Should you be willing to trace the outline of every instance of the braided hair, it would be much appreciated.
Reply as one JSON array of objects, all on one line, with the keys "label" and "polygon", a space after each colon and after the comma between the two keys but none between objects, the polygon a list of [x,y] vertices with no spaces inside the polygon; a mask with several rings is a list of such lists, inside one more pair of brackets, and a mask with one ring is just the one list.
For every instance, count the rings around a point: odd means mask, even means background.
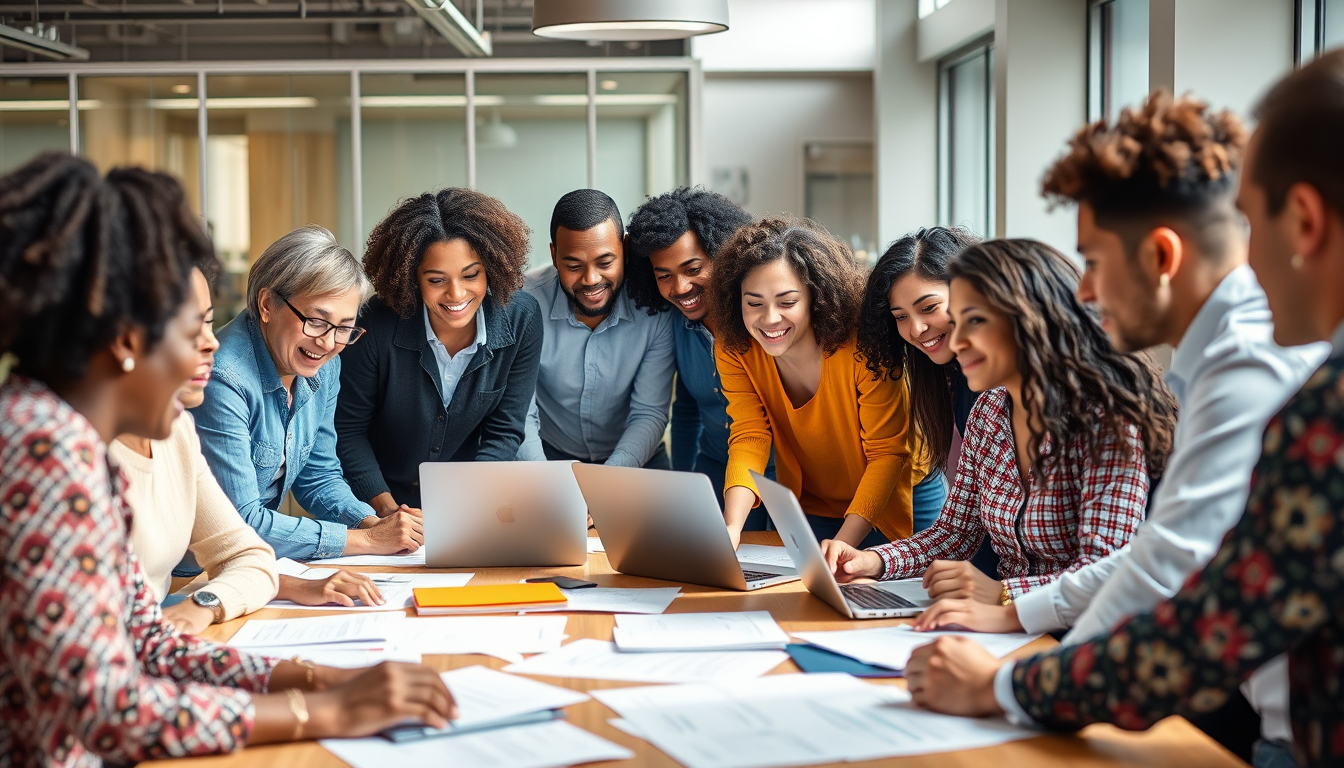
[{"label": "braided hair", "polygon": [[208,277],[218,273],[218,263],[209,237],[189,209],[180,183],[168,175],[136,168],[117,168],[102,177],[90,162],[62,153],[44,153],[0,178],[0,352],[17,356],[14,372],[57,386],[84,377],[90,359],[129,327],[143,328],[149,346],[156,344],[187,296],[192,268],[200,268]]}]

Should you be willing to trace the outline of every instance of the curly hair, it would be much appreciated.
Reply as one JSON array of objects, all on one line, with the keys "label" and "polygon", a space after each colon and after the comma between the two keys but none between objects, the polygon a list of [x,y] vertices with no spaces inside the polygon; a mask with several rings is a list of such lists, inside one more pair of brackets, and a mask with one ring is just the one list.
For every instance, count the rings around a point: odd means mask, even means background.
[{"label": "curly hair", "polygon": [[781,259],[786,260],[811,293],[810,317],[814,336],[824,355],[830,356],[854,335],[864,284],[864,272],[849,248],[813,220],[789,217],[767,218],[740,228],[720,249],[707,293],[717,341],[728,351],[741,354],[749,350],[753,340],[743,322],[741,311],[741,286],[748,274],[755,269]]},{"label": "curly hair", "polygon": [[[1011,320],[1018,349],[1017,367],[1022,376],[1022,405],[1031,416],[1030,455],[1036,456],[1046,434],[1057,442],[1072,436],[1082,436],[1094,457],[1101,452],[1103,429],[1124,444],[1127,421],[1140,430],[1151,487],[1162,477],[1173,440],[1178,406],[1149,353],[1123,354],[1113,348],[1093,311],[1075,298],[1080,272],[1065,256],[1044,243],[1023,239],[1000,239],[972,245],[951,260],[948,271],[953,280],[964,279],[985,296],[991,306]],[[1042,459],[1043,469],[1051,469],[1064,452],[1056,451]]]},{"label": "curly hair", "polygon": [[[1134,253],[1138,239],[1163,219],[1185,219],[1201,225],[1214,220],[1236,221],[1233,201],[1248,134],[1238,116],[1227,110],[1213,112],[1206,103],[1190,96],[1174,97],[1164,90],[1157,90],[1136,108],[1125,108],[1112,126],[1102,119],[1083,128],[1072,138],[1065,154],[1046,172],[1042,184],[1043,195],[1054,205],[1085,202],[1094,210],[1099,225],[1123,236],[1128,252]],[[1228,233],[1199,225],[1193,229],[1207,255],[1222,255]]]},{"label": "curly hair", "polygon": [[462,188],[447,188],[403,200],[371,231],[362,264],[381,300],[402,318],[410,318],[422,305],[418,279],[418,269],[429,245],[460,238],[466,240],[483,263],[491,296],[502,305],[507,304],[513,293],[522,287],[528,258],[530,230],[522,218],[507,209],[498,199],[476,191]]},{"label": "curly hair", "polygon": [[947,262],[961,250],[981,240],[971,232],[961,228],[930,227],[921,229],[896,240],[875,264],[866,284],[857,327],[857,349],[874,378],[898,379],[908,375],[908,387],[912,394],[912,417],[916,428],[924,438],[929,462],[945,471],[953,439],[953,402],[948,378],[950,369],[958,365],[955,360],[945,365],[938,364],[903,338],[891,313],[889,295],[894,284],[911,273],[944,284],[950,283]]},{"label": "curly hair", "polygon": [[651,261],[652,252],[670,247],[687,232],[694,232],[700,246],[712,262],[721,247],[737,230],[751,221],[751,216],[726,197],[700,187],[682,187],[657,197],[650,198],[632,214],[627,230],[629,241],[626,257],[626,283],[628,292],[636,307],[644,309],[651,315],[670,310],[671,306],[659,292]]},{"label": "curly hair", "polygon": [[62,153],[44,153],[0,178],[0,353],[13,353],[18,359],[14,372],[57,386],[78,380],[86,374],[90,359],[129,326],[143,329],[151,346],[161,340],[167,325],[188,297],[192,268],[198,268],[209,277],[220,270],[212,243],[188,206],[182,185],[170,175],[134,168],[116,168],[102,178],[91,162]]}]

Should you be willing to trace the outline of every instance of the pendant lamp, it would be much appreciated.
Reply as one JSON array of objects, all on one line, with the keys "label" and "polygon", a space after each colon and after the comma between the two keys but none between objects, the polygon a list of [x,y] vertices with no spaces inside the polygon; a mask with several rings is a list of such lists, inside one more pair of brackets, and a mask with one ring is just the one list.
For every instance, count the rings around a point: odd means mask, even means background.
[{"label": "pendant lamp", "polygon": [[535,35],[568,40],[621,42],[681,39],[724,31],[728,28],[728,0],[533,0],[532,28]]}]

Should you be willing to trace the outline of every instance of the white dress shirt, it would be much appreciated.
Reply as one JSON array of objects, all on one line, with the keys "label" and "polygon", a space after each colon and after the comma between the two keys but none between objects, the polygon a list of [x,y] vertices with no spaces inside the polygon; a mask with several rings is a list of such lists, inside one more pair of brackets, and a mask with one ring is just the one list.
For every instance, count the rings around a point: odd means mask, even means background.
[{"label": "white dress shirt", "polygon": [[486,322],[482,304],[478,306],[475,317],[476,335],[472,344],[459,351],[456,355],[450,354],[443,343],[437,337],[430,322],[427,307],[424,308],[424,321],[427,337],[435,358],[440,377],[441,393],[444,409],[448,408],[453,398],[457,386],[475,354],[487,341]]},{"label": "white dress shirt", "polygon": [[[1150,515],[1127,545],[1108,557],[1015,599],[1017,614],[1026,632],[1043,632],[1074,627],[1062,642],[1067,645],[1087,641],[1110,631],[1128,616],[1149,611],[1178,592],[1189,575],[1204,567],[1242,515],[1249,493],[1250,477],[1261,452],[1261,440],[1266,423],[1330,353],[1326,343],[1287,348],[1274,345],[1272,320],[1263,292],[1248,265],[1229,272],[1202,307],[1181,339],[1165,377],[1181,407],[1168,465],[1155,493]],[[995,681],[996,698],[1011,720],[1030,722],[1012,694],[1011,664],[1002,667]],[[1267,693],[1261,712],[1267,737],[1284,738],[1270,722],[1275,718],[1273,696]],[[1287,680],[1281,672],[1277,685],[1283,689],[1282,725],[1287,728]]]}]

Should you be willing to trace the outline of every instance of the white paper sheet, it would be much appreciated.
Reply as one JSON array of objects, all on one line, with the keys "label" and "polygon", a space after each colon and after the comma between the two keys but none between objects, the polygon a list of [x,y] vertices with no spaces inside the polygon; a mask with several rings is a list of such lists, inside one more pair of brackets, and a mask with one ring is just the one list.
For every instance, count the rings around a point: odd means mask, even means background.
[{"label": "white paper sheet", "polygon": [[737,551],[737,559],[742,563],[750,563],[793,568],[794,563],[783,546],[773,546],[749,544],[741,544]]},{"label": "white paper sheet", "polygon": [[756,650],[776,649],[783,650],[790,639],[766,610],[753,612],[687,613],[652,616],[617,615],[613,635],[618,647],[625,652]]},{"label": "white paper sheet", "polygon": [[321,566],[361,566],[384,567],[388,566],[419,567],[426,567],[425,550],[423,546],[415,552],[403,555],[359,555],[345,556],[311,561],[310,565]]},{"label": "white paper sheet", "polygon": [[368,648],[389,646],[398,635],[400,622],[407,617],[400,614],[355,614],[304,618],[248,621],[227,641],[227,645],[252,649],[339,644],[348,648],[361,646]]},{"label": "white paper sheet", "polygon": [[605,553],[605,548],[600,538],[596,537],[588,537],[586,540],[586,550],[588,553],[601,552]]},{"label": "white paper sheet", "polygon": [[416,766],[451,766],[455,768],[554,768],[600,761],[629,759],[635,755],[631,751],[563,721],[548,722],[396,744],[379,737],[347,740],[322,740],[320,745],[354,768],[386,768],[397,765]]},{"label": "white paper sheet", "polygon": [[650,742],[689,768],[765,768],[860,760],[978,748],[1038,734],[1031,730],[1009,726],[1007,722],[947,717],[917,710],[908,704],[908,694],[898,688],[866,684],[845,674],[783,675],[729,683],[595,691],[593,696],[622,716],[619,729]]},{"label": "white paper sheet", "polygon": [[561,616],[520,617],[516,616],[450,616],[446,617],[419,617],[402,622],[395,639],[397,648],[425,654],[455,654],[484,653],[501,657],[508,653],[513,661],[520,654],[542,653],[559,649],[565,637],[567,617]]},{"label": "white paper sheet", "polygon": [[[333,603],[317,606],[302,605],[286,600],[272,600],[266,607],[273,608],[353,612],[401,611],[414,606],[412,589],[419,588],[466,586],[475,573],[435,573],[431,574],[381,573],[364,573],[375,581],[386,602],[382,605],[367,605],[357,600],[352,608]],[[315,578],[305,574],[329,572],[317,578],[324,578],[336,569],[308,569],[300,578]]]},{"label": "white paper sheet", "polygon": [[907,625],[898,626],[870,629],[793,633],[795,638],[866,663],[898,670],[904,669],[914,649],[927,644],[942,636],[960,636],[973,640],[1000,658],[1042,636],[1037,634],[1012,633],[1002,634],[954,631],[915,632]]},{"label": "white paper sheet", "polygon": [[535,656],[505,668],[506,672],[531,675],[657,683],[677,683],[719,680],[741,680],[759,677],[788,659],[787,653],[776,651],[693,652],[663,653],[620,653],[613,643],[591,639],[580,639],[563,646],[560,650]]},{"label": "white paper sheet", "polygon": [[284,649],[285,653],[290,656],[296,655],[301,658],[319,665],[350,669],[359,669],[373,666],[386,661],[413,663],[422,663],[423,659],[420,653],[396,649],[372,650],[361,648],[347,648],[337,645],[325,646],[291,646]]},{"label": "white paper sheet", "polygon": [[680,592],[680,588],[608,588],[596,587],[564,591],[569,602],[555,607],[541,607],[519,612],[524,614],[550,612],[589,612],[643,614],[663,614]]},{"label": "white paper sheet", "polygon": [[483,666],[471,666],[443,673],[441,677],[451,692],[459,708],[459,718],[454,722],[462,727],[545,710],[558,709],[590,700],[587,694],[496,671]]}]

